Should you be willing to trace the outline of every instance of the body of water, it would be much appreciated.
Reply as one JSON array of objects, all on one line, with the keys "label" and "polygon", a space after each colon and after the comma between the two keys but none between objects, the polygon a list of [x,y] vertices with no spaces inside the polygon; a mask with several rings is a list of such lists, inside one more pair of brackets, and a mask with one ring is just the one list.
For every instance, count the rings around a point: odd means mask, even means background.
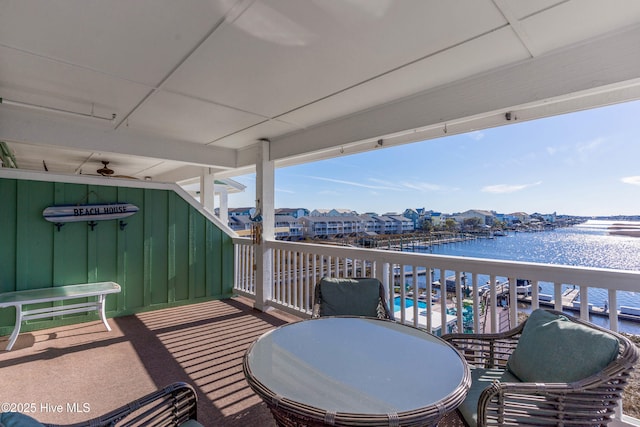
[{"label": "body of water", "polygon": [[[610,234],[612,222],[602,221],[590,221],[577,226],[540,232],[511,232],[507,235],[488,239],[480,239],[464,242],[439,245],[425,251],[429,253],[445,255],[531,262],[640,271],[640,237],[632,237]],[[618,291],[618,305],[640,307],[640,293]],[[607,290],[594,288],[589,288],[589,302],[596,306],[603,306],[607,298]],[[619,329],[627,332],[640,333],[640,323],[630,324],[626,322]],[[553,295],[553,284],[540,281],[541,293]],[[640,227],[640,223],[625,223],[632,229]],[[484,284],[489,278],[479,277],[479,283]],[[418,286],[426,286],[426,282],[422,282]],[[600,323],[594,315],[594,323]],[[439,280],[436,274],[435,280]]]}]

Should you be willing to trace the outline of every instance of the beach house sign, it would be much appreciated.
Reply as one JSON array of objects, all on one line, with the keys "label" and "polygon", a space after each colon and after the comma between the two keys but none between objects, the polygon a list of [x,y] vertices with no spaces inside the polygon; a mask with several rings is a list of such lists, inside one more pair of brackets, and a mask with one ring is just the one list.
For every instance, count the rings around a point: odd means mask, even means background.
[{"label": "beach house sign", "polygon": [[50,222],[59,223],[87,221],[93,221],[117,219],[128,217],[138,212],[139,208],[133,204],[127,203],[114,203],[110,204],[95,204],[73,205],[65,205],[51,206],[44,209],[43,214],[44,219]]}]

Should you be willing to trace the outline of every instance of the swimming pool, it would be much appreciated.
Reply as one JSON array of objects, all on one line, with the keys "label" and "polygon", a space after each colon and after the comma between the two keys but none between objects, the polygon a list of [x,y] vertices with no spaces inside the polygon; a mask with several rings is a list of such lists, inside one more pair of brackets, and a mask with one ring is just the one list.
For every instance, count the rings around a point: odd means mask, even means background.
[{"label": "swimming pool", "polygon": [[[401,307],[401,298],[399,297],[395,297],[394,300],[394,305],[393,310],[394,312],[399,311],[400,311]],[[413,307],[415,301],[411,298],[405,298],[405,308],[409,308]],[[421,309],[426,309],[427,305],[425,301],[420,301],[419,299],[418,303],[418,307]]]}]

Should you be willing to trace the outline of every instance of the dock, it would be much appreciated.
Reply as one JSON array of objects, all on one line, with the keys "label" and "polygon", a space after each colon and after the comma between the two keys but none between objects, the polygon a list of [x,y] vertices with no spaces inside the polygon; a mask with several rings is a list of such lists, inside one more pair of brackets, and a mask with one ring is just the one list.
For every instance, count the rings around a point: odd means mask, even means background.
[{"label": "dock", "polygon": [[[578,289],[566,289],[562,295],[562,310],[574,312],[580,312],[581,308],[579,301],[575,301],[579,298],[580,293]],[[617,311],[618,319],[634,322],[640,322],[640,309],[632,307],[622,307],[623,309]],[[599,316],[608,317],[610,312],[603,307],[595,306],[592,304],[588,304],[588,310],[590,314]],[[540,307],[546,307],[555,308],[555,300],[552,298],[544,298],[550,296],[540,295],[538,303]],[[518,295],[518,301],[530,305],[532,301],[532,296],[522,296]]]}]

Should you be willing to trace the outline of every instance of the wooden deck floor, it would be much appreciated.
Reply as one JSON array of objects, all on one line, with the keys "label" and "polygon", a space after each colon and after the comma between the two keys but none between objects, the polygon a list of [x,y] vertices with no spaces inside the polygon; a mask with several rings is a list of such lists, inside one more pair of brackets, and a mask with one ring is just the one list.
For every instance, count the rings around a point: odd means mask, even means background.
[{"label": "wooden deck floor", "polygon": [[[270,412],[249,387],[242,372],[242,358],[249,344],[264,332],[291,321],[300,319],[278,312],[262,313],[252,309],[249,301],[241,299],[208,302],[111,319],[112,332],[107,332],[99,321],[21,334],[12,351],[0,351],[1,402],[28,404],[35,409],[34,417],[43,422],[60,424],[76,422],[97,416],[175,381],[184,381],[193,385],[199,394],[198,417],[204,426],[275,426]],[[89,408],[88,414],[69,411],[66,404],[74,405]],[[1,337],[0,348],[6,347],[7,337]]]}]

